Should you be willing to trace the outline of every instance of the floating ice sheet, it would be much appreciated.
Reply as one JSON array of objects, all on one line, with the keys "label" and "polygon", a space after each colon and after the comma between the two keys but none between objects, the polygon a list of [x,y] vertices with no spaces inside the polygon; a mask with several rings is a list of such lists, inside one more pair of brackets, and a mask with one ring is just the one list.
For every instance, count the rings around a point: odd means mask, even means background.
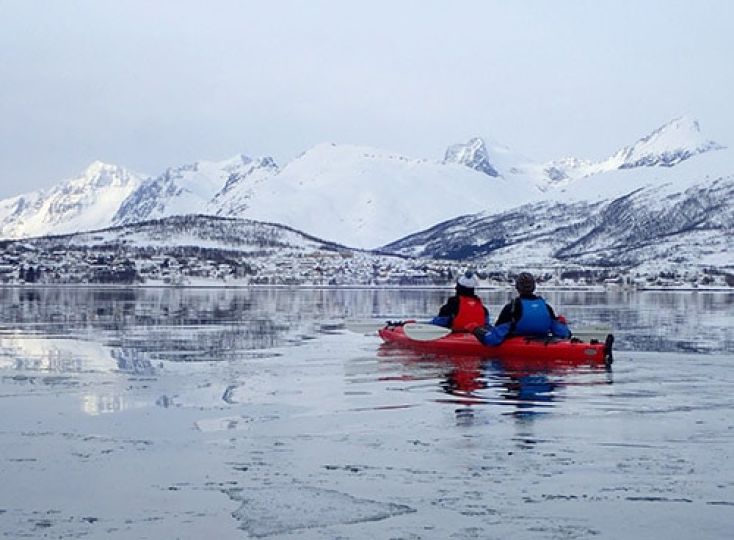
[{"label": "floating ice sheet", "polygon": [[403,505],[358,498],[341,492],[307,486],[285,485],[285,486],[262,488],[230,493],[231,498],[242,502],[241,506],[232,514],[241,523],[241,527],[254,537],[268,537],[303,529],[310,529],[342,524],[350,524],[371,521],[378,521],[415,511],[413,508]]}]

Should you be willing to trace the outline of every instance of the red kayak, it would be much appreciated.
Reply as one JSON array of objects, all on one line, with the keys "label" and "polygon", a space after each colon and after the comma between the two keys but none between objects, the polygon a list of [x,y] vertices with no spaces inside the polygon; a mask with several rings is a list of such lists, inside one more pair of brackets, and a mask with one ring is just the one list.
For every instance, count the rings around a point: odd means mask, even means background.
[{"label": "red kayak", "polygon": [[381,338],[388,344],[398,347],[438,354],[476,356],[488,358],[507,358],[537,360],[563,363],[612,364],[612,355],[613,335],[609,334],[604,343],[597,340],[586,342],[574,338],[568,339],[516,336],[508,338],[498,346],[485,346],[472,333],[452,333],[446,336],[430,340],[418,340],[408,337],[405,333],[402,325],[388,325],[378,331]]}]

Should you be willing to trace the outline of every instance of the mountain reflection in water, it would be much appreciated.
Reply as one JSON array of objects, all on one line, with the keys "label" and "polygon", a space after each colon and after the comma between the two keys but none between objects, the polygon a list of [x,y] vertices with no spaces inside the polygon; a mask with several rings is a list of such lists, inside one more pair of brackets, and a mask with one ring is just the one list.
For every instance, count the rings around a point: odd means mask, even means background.
[{"label": "mountain reflection in water", "polygon": [[[262,289],[81,289],[80,288],[0,288],[0,336],[41,335],[45,337],[73,337],[119,348],[136,349],[156,359],[187,361],[225,360],[246,351],[296,344],[319,333],[333,330],[346,320],[373,318],[380,320],[403,318],[426,318],[434,314],[451,291],[436,290]],[[616,337],[615,350],[706,352],[734,352],[734,331],[731,324],[734,293],[606,292],[559,291],[546,293],[545,297],[575,326],[603,323],[611,325]],[[510,297],[511,292],[480,292],[493,318]]]}]

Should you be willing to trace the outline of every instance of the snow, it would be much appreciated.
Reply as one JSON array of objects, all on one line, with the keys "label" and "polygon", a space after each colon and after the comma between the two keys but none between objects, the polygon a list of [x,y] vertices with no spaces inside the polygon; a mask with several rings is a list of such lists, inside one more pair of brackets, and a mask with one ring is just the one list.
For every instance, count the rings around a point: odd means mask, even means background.
[{"label": "snow", "polygon": [[323,144],[315,147],[285,167],[280,173],[273,177],[251,198],[249,210],[242,217],[285,224],[319,237],[360,248],[374,248],[458,215],[482,211],[506,209],[540,193],[529,180],[494,178],[460,165],[410,158],[363,146]]},{"label": "snow", "polygon": [[244,216],[250,205],[250,200],[257,189],[259,189],[262,183],[267,181],[279,171],[278,167],[271,158],[259,158],[248,163],[248,167],[232,175],[221,189],[205,206],[205,213],[221,216],[240,217]]},{"label": "snow", "polygon": [[[58,234],[102,228],[109,225],[111,217],[123,201],[140,186],[142,180],[140,176],[120,167],[96,161],[91,164],[79,177],[64,181],[50,190],[34,192],[25,196],[26,204],[18,213],[17,198],[11,199],[10,204],[0,206],[0,223],[4,223],[0,231],[4,237],[35,236],[53,233]],[[16,215],[10,214],[11,209]]]},{"label": "snow", "polygon": [[643,163],[670,165],[694,155],[712,150],[724,148],[717,143],[706,139],[701,132],[698,121],[690,117],[680,117],[659,128],[630,147],[624,148],[610,158],[609,165],[618,168]]},{"label": "snow", "polygon": [[734,149],[719,149],[682,162],[673,167],[641,167],[633,169],[612,169],[602,173],[578,178],[557,190],[548,192],[548,199],[560,201],[595,201],[608,199],[637,191],[642,188],[656,187],[661,197],[668,194],[679,193],[693,186],[710,183],[722,177],[730,182],[734,179]]},{"label": "snow", "polygon": [[[630,146],[622,148],[608,158],[597,162],[570,157],[540,165],[528,165],[528,171],[540,178],[545,174],[549,188],[563,188],[577,180],[596,175],[600,175],[621,169],[635,169],[632,178],[643,169],[650,167],[669,167],[676,166],[697,155],[726,148],[713,141],[706,139],[702,133],[698,121],[690,117],[680,117],[662,126]],[[734,170],[731,165],[726,172],[730,174]]]},{"label": "snow", "polygon": [[[161,176],[150,181],[159,183],[162,187],[162,193],[158,197],[157,205],[153,211],[147,212],[142,216],[135,214],[136,219],[157,219],[173,215],[179,215],[199,213],[203,212],[207,204],[223,187],[231,175],[247,166],[253,160],[243,155],[239,155],[221,162],[205,161],[200,161],[190,165],[169,169]],[[122,216],[117,222],[122,223],[131,222]],[[149,200],[144,200],[145,204],[150,204]]]}]

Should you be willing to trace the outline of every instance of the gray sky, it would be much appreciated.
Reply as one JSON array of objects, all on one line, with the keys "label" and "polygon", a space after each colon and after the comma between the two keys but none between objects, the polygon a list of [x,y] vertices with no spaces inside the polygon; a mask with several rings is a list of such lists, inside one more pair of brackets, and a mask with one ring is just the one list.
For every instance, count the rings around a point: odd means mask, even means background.
[{"label": "gray sky", "polygon": [[734,2],[726,0],[451,1],[363,1],[87,0],[0,0],[0,198],[47,186],[81,172],[89,162],[99,159],[146,173],[160,173],[165,167],[205,159],[222,159],[241,152],[252,156],[273,155],[281,165],[319,142],[367,144],[417,157],[442,158],[446,146],[479,135],[506,145],[540,160],[564,157],[603,158],[676,116],[687,114],[698,118],[705,134],[723,144],[734,145],[734,34],[731,30]]}]

